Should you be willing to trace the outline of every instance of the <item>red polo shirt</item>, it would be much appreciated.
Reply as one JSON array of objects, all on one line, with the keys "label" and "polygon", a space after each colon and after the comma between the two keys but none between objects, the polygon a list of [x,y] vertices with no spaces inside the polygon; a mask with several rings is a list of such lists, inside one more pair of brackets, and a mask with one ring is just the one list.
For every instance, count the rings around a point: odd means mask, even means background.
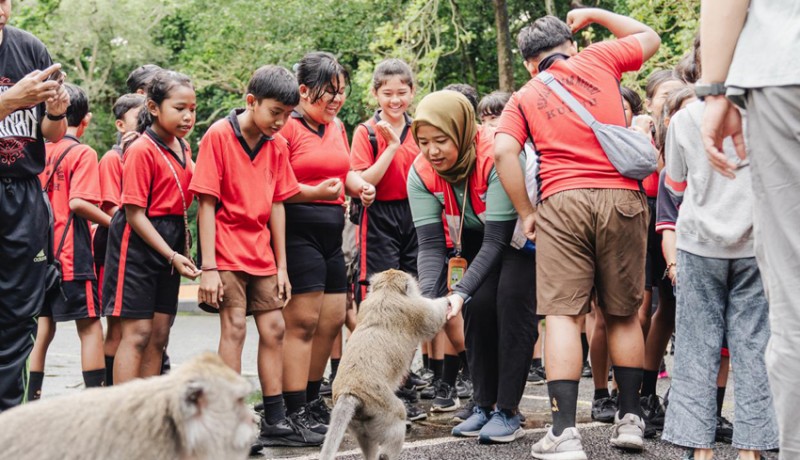
[{"label": "red polo shirt", "polygon": [[299,187],[289,162],[289,154],[285,138],[278,134],[273,138],[262,137],[252,151],[242,135],[237,116],[237,111],[233,111],[227,118],[218,121],[211,126],[201,140],[194,177],[189,188],[192,192],[214,196],[218,201],[215,219],[216,239],[215,243],[217,267],[221,270],[242,271],[255,276],[269,276],[278,273],[271,245],[271,234],[268,224],[273,203],[283,201],[299,192]]},{"label": "red polo shirt", "polygon": [[122,185],[122,152],[116,145],[104,154],[99,163],[100,190],[102,203],[110,207],[121,205]]},{"label": "red polo shirt", "polygon": [[[622,176],[609,161],[591,129],[556,96],[544,83],[532,78],[525,86],[512,95],[502,114],[498,132],[513,136],[522,146],[530,134],[539,153],[540,201],[563,190],[595,188],[640,190],[639,182]],[[623,72],[638,70],[642,64],[642,49],[635,36],[593,44],[569,59],[556,62],[547,70],[600,122],[625,126],[624,110],[619,88],[619,80]]]}]

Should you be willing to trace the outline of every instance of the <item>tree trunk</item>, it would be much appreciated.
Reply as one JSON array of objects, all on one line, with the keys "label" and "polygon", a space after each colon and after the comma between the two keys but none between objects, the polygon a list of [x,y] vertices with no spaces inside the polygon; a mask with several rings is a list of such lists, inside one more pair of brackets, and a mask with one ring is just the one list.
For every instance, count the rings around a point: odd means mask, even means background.
[{"label": "tree trunk", "polygon": [[497,48],[499,79],[499,85],[501,90],[511,92],[515,89],[510,35],[507,4],[506,0],[493,0],[497,38]]},{"label": "tree trunk", "polygon": [[554,0],[545,0],[545,9],[547,14],[550,15],[556,16],[556,13],[555,4]]}]

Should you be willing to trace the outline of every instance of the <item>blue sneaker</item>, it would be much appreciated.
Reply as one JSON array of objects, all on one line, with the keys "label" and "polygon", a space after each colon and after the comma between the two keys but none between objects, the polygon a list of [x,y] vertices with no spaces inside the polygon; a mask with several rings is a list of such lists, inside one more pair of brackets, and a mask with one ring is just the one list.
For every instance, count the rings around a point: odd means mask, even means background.
[{"label": "blue sneaker", "polygon": [[489,422],[484,425],[479,434],[479,442],[483,444],[498,443],[509,443],[519,438],[523,437],[525,433],[521,426],[519,414],[511,415],[505,411],[501,410],[496,410],[492,412]]},{"label": "blue sneaker", "polygon": [[477,437],[480,433],[482,429],[489,421],[489,415],[486,411],[475,405],[472,414],[465,420],[452,429],[451,435],[459,437]]}]

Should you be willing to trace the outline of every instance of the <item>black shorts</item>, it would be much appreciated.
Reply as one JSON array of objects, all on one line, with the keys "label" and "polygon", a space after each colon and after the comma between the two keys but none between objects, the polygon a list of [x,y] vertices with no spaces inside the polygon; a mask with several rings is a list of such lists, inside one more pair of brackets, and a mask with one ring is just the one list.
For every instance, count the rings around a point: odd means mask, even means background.
[{"label": "black shorts", "polygon": [[418,243],[408,200],[398,200],[396,201],[375,201],[370,207],[366,208],[361,218],[359,230],[359,240],[358,288],[356,292],[356,301],[360,302],[366,295],[366,291],[369,279],[372,275],[389,269],[398,269],[417,277],[417,263]]},{"label": "black shorts", "polygon": [[650,221],[648,231],[648,236],[646,253],[645,280],[645,289],[650,291],[654,286],[671,292],[671,283],[668,279],[664,284],[664,273],[666,269],[666,262],[663,255],[662,244],[662,236],[655,230],[656,216],[656,199],[648,197],[647,200],[650,211]]},{"label": "black shorts", "polygon": [[41,183],[36,176],[25,178],[0,178],[0,256],[0,328],[31,320],[40,314],[44,299],[45,279],[48,257],[52,250],[49,243],[49,204],[41,189]]},{"label": "black shorts", "polygon": [[97,280],[75,280],[73,281],[63,281],[61,287],[61,294],[55,296],[53,302],[49,306],[46,302],[40,317],[50,317],[56,322],[62,322],[93,318],[100,318],[102,309],[98,301]]},{"label": "black shorts", "polygon": [[286,248],[287,270],[293,294],[298,294],[322,291],[326,293],[347,293],[347,278],[342,248],[343,240],[342,234],[344,226],[344,207],[336,205],[314,204],[286,204]]},{"label": "black shorts", "polygon": [[96,229],[92,240],[93,252],[95,267],[98,268],[103,266],[105,262],[105,258],[107,250],[107,246],[109,230],[108,228],[98,225]]},{"label": "black shorts", "polygon": [[[141,239],[137,233],[127,224],[124,212],[118,212],[113,216],[109,231],[109,238],[104,270],[103,291],[103,313],[107,316],[135,319],[152,319],[155,312],[176,315],[180,283],[180,275],[174,271],[168,261]],[[149,218],[156,230],[173,250],[182,253],[184,248],[184,227],[182,215]]]}]

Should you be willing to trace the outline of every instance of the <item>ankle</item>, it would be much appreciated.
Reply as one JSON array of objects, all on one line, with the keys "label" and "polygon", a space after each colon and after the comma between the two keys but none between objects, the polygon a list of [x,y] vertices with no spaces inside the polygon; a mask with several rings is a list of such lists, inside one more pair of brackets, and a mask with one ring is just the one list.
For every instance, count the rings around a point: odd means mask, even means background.
[{"label": "ankle", "polygon": [[753,450],[738,450],[738,460],[759,460],[761,457],[761,452]]},{"label": "ankle", "polygon": [[713,458],[713,449],[694,449],[694,460],[712,460]]}]

